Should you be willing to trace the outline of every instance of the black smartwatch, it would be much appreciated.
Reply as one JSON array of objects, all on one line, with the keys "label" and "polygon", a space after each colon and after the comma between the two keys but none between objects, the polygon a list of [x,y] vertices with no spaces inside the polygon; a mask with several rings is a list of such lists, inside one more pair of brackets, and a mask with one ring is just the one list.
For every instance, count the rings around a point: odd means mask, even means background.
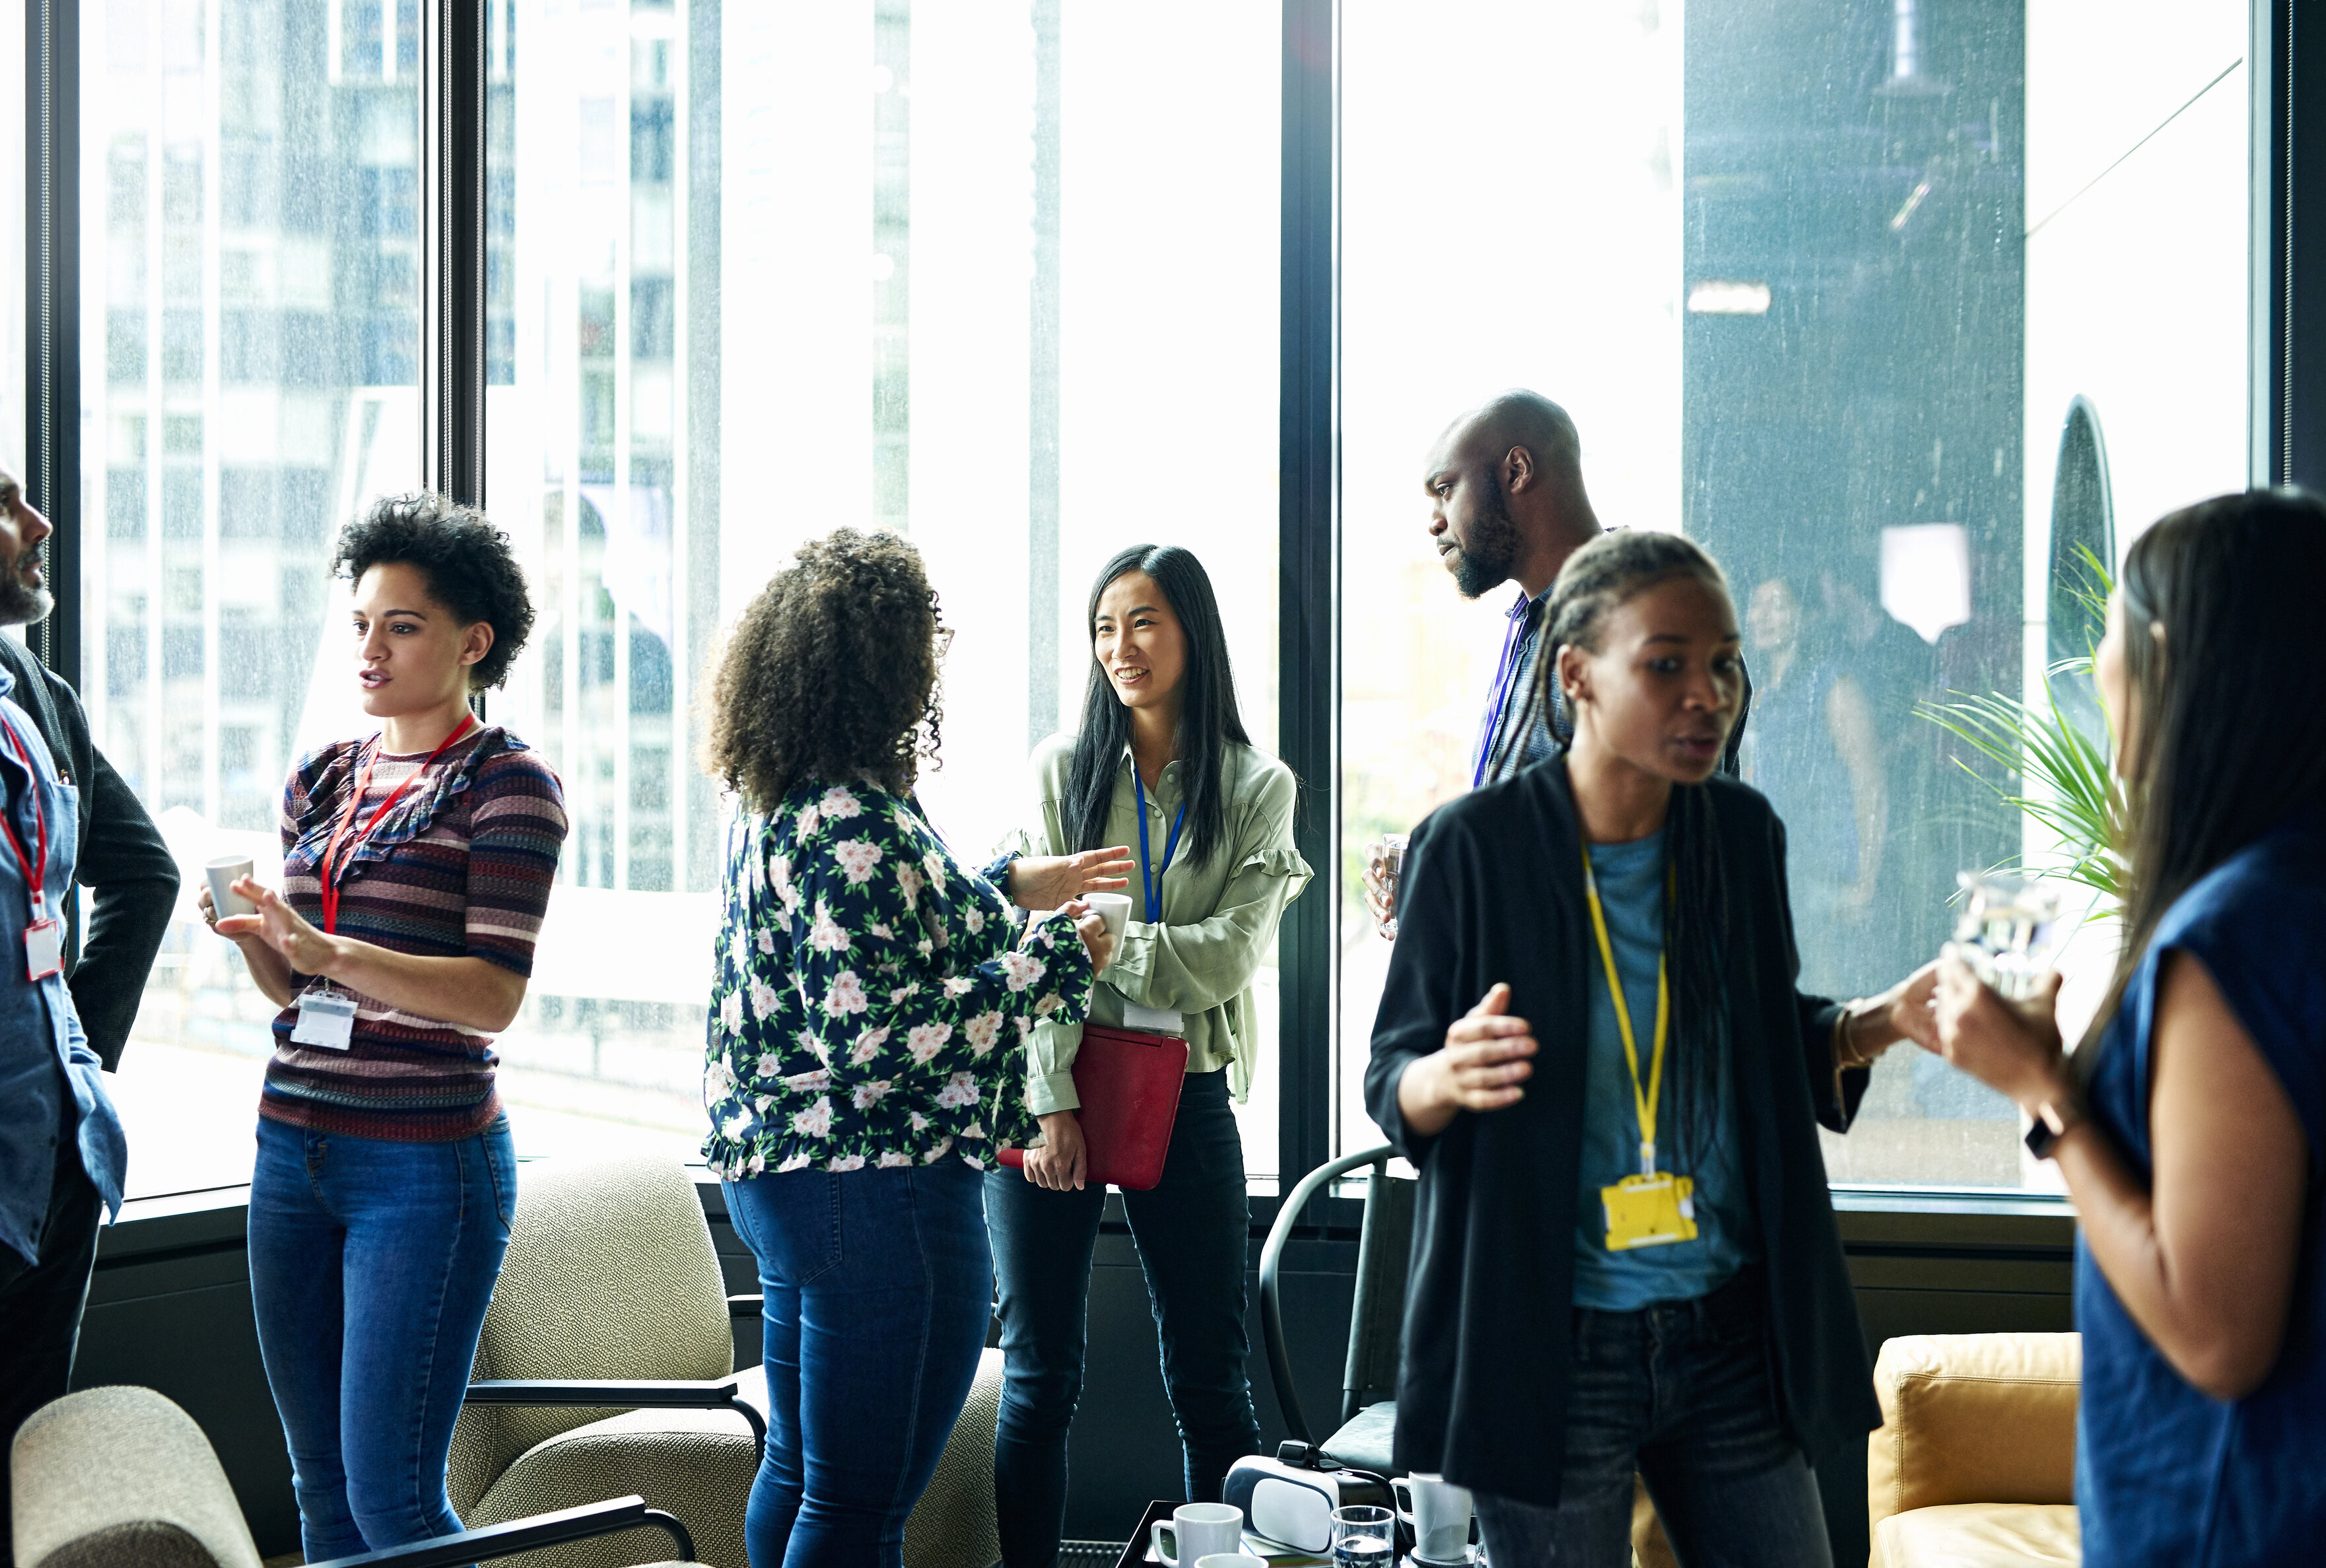
[{"label": "black smartwatch", "polygon": [[2024,1141],[2030,1153],[2038,1160],[2052,1159],[2059,1141],[2085,1118],[2081,1108],[2072,1098],[2060,1101],[2044,1101],[2033,1117],[2031,1127]]}]

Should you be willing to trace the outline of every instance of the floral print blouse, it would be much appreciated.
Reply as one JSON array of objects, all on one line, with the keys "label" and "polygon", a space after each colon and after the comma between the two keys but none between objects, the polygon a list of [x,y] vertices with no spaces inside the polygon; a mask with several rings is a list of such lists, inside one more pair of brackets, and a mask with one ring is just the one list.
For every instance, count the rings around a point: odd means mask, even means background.
[{"label": "floral print blouse", "polygon": [[707,1044],[704,1098],[712,1127],[702,1149],[712,1172],[729,1180],[809,1168],[840,1171],[932,1163],[951,1153],[982,1169],[999,1147],[1023,1146],[1035,1130],[1025,1103],[1025,1042],[1037,1018],[1078,1021],[1087,1015],[1094,971],[1069,918],[1054,913],[1031,926],[994,885],[959,866],[912,803],[872,785],[801,781],[771,813],[740,811],[730,823]]}]

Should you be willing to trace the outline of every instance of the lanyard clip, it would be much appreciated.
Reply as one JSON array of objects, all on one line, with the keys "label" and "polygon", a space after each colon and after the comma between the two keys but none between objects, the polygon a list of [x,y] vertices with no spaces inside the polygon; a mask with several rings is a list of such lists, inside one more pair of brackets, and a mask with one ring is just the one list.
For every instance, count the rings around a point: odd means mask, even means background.
[{"label": "lanyard clip", "polygon": [[1641,1171],[1642,1176],[1653,1176],[1656,1173],[1656,1146],[1652,1139],[1643,1139],[1640,1145]]}]

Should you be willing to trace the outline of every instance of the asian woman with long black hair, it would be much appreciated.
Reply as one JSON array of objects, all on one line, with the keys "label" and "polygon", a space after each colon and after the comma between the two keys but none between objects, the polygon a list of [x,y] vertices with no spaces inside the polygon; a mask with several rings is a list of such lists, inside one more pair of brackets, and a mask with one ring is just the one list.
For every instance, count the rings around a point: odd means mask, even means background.
[{"label": "asian woman with long black hair", "polygon": [[1395,1442],[1397,1463],[1471,1487],[1496,1563],[1628,1563],[1635,1471],[1643,1475],[1679,1558],[1692,1563],[1793,1565],[1831,1562],[1811,1464],[1863,1439],[1879,1417],[1816,1132],[1847,1128],[1874,1058],[1911,1027],[1930,1034],[1930,970],[1873,1000],[1841,1005],[1798,992],[1782,825],[1761,795],[1716,771],[1744,701],[1736,615],[1717,564],[1679,536],[1624,530],[1591,541],[1568,560],[1551,592],[1548,661],[1575,727],[1572,746],[1544,763],[1444,805],[1415,830],[1406,857],[1400,926],[1366,1072],[1367,1109],[1421,1173]]},{"label": "asian woman with long black hair", "polygon": [[[1128,871],[1133,908],[1119,953],[1094,986],[1091,1022],[1167,1028],[1188,1040],[1189,1062],[1160,1183],[1123,1197],[1158,1322],[1164,1375],[1182,1439],[1188,1499],[1216,1500],[1228,1466],[1256,1449],[1260,1435],[1245,1374],[1244,1290],[1249,1218],[1242,1147],[1232,1104],[1247,1091],[1260,1035],[1252,987],[1285,907],[1311,875],[1292,840],[1297,783],[1286,765],[1252,747],[1239,715],[1225,632],[1210,580],[1195,555],[1177,546],[1136,546],[1113,557],[1093,584],[1086,617],[1092,656],[1080,733],[1045,741],[1032,759],[1040,803],[1005,873],[1013,899],[1037,908],[1093,886],[1107,870]],[[1081,1025],[1046,1022],[1033,1031],[1028,1094],[1044,1140],[1027,1153],[1024,1169],[989,1172],[984,1202],[993,1246],[1007,1378],[996,1443],[997,1498],[1005,1568],[1050,1568],[1065,1517],[1067,1435],[1082,1382],[1088,1277],[1106,1190],[1089,1183],[1072,1072]]]}]

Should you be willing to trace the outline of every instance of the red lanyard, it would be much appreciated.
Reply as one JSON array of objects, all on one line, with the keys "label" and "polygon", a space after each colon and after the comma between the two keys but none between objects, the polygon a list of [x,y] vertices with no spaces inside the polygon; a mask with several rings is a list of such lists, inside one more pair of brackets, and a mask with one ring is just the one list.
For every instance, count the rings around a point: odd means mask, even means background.
[{"label": "red lanyard", "polygon": [[[326,933],[335,933],[340,892],[332,874],[344,836],[353,822],[357,809],[368,787],[378,758],[377,751],[350,791],[347,808],[328,846],[320,867],[321,908]],[[415,770],[397,785],[369,817],[356,840],[357,846],[368,838],[380,821],[401,796],[454,743],[464,737],[476,721],[473,714],[465,714],[462,721]]]},{"label": "red lanyard", "polygon": [[28,775],[27,791],[33,809],[36,826],[37,858],[27,858],[10,814],[0,808],[0,827],[23,871],[29,893],[33,920],[39,921],[42,916],[42,888],[47,853],[45,814],[42,801],[40,778],[12,724],[0,718],[0,730],[4,730],[12,749]]}]

